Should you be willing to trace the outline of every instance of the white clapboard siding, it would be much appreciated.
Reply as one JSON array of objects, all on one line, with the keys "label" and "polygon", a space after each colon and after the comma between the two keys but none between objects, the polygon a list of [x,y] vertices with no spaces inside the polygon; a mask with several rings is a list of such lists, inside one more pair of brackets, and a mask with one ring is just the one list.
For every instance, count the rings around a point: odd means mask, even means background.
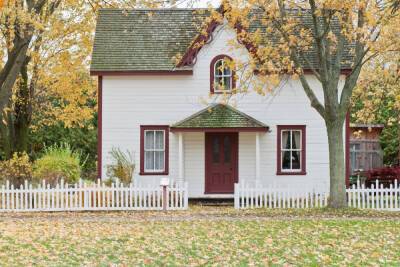
[{"label": "white clapboard siding", "polygon": [[347,189],[348,203],[349,207],[364,209],[388,210],[391,211],[400,211],[400,186],[397,180],[392,184],[388,187],[384,187],[383,184],[379,184],[378,179],[370,188],[366,188],[365,185],[360,183],[360,181],[357,181],[357,184],[353,184],[351,188]]},{"label": "white clapboard siding", "polygon": [[[164,201],[163,196],[163,191],[159,184],[150,184],[142,185],[132,184],[125,186],[119,183],[114,183],[109,187],[99,181],[95,184],[88,185],[81,181],[73,185],[68,185],[63,182],[52,187],[44,182],[36,186],[26,182],[18,188],[16,188],[8,182],[0,188],[0,212],[26,212],[49,211],[91,211],[102,210],[106,211],[119,210],[162,210]],[[167,189],[166,200],[167,206],[167,210],[183,210],[188,208],[188,184],[171,182]]]},{"label": "white clapboard siding", "polygon": [[284,187],[276,185],[272,185],[264,186],[257,183],[252,183],[243,182],[235,184],[234,204],[236,209],[257,208],[319,208],[327,205],[328,193],[323,191],[319,192],[313,190],[309,190],[296,187]]}]

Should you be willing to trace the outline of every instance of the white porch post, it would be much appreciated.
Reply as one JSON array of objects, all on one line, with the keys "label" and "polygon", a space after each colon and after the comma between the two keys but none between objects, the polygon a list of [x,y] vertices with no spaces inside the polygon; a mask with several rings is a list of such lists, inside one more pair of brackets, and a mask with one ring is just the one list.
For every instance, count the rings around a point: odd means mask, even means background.
[{"label": "white porch post", "polygon": [[258,181],[260,178],[260,133],[258,132],[256,132],[256,160],[255,164],[256,170],[256,180]]},{"label": "white porch post", "polygon": [[181,132],[180,131],[178,135],[179,139],[179,153],[178,151],[179,158],[178,156],[179,164],[179,170],[178,177],[179,181],[184,182],[184,148],[183,137],[183,133]]}]

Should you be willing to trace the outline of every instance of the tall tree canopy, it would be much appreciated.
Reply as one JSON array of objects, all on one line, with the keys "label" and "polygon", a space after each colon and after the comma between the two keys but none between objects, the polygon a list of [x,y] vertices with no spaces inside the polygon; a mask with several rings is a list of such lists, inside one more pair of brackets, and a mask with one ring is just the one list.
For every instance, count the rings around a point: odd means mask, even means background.
[{"label": "tall tree canopy", "polygon": [[[7,158],[15,151],[28,151],[28,134],[31,127],[61,121],[68,127],[81,124],[93,116],[93,106],[86,103],[95,97],[95,86],[88,73],[88,64],[95,22],[95,16],[90,6],[85,1],[75,0],[67,1],[6,1],[0,16],[1,24],[0,28],[1,32],[0,40],[3,50],[0,83],[0,110],[2,110],[1,130],[2,148]],[[36,125],[31,125],[34,120]]]},{"label": "tall tree canopy", "polygon": [[[348,1],[336,0],[325,1],[319,0],[290,1],[272,0],[235,0],[225,4],[225,15],[232,26],[240,25],[239,40],[245,44],[250,44],[251,58],[250,65],[243,62],[236,63],[239,67],[247,68],[246,75],[242,75],[241,79],[252,79],[254,75],[258,76],[261,83],[252,83],[256,91],[262,94],[268,93],[273,88],[277,86],[288,74],[299,79],[312,107],[317,111],[325,122],[328,137],[330,169],[330,207],[346,207],[345,181],[344,137],[344,122],[350,106],[350,99],[362,69],[366,62],[382,54],[396,49],[396,39],[399,35],[397,24],[399,20],[398,15],[390,6],[385,6],[383,1],[363,0]],[[319,99],[306,74],[311,74],[321,85],[323,92],[323,99]],[[252,23],[261,23],[265,29],[253,32],[251,27]],[[306,56],[310,53],[315,53],[317,64],[312,64]],[[274,45],[271,39],[279,40],[279,45]],[[346,51],[347,44],[351,44],[351,51]]]}]

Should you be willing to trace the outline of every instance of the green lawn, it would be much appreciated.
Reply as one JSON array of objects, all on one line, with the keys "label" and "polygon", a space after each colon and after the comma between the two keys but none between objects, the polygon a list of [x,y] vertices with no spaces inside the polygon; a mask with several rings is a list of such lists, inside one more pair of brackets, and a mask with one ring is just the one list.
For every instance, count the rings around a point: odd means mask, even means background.
[{"label": "green lawn", "polygon": [[230,208],[203,208],[195,207],[190,211],[164,214],[152,212],[144,213],[77,213],[5,214],[0,217],[0,265],[32,265],[36,264],[50,266],[93,265],[130,265],[134,264],[151,265],[303,265],[377,265],[400,266],[400,226],[399,213],[381,213],[350,211],[336,212],[325,210],[299,211],[258,211],[237,212]]}]

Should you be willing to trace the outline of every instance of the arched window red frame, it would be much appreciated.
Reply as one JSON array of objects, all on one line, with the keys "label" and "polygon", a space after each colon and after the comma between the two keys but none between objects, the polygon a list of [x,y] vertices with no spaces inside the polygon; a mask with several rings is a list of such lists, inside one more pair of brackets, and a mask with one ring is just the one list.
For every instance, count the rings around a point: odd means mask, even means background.
[{"label": "arched window red frame", "polygon": [[[214,86],[215,86],[214,82],[215,76],[215,65],[219,60],[224,59],[232,61],[233,60],[230,56],[226,55],[219,55],[215,57],[214,57],[210,65],[210,92],[214,94],[215,93],[223,93],[225,92],[217,91],[215,90]],[[234,70],[231,70],[232,77],[231,80],[231,89],[234,89],[236,85],[235,77],[235,73]],[[229,93],[229,91],[226,91],[226,93]]]}]

